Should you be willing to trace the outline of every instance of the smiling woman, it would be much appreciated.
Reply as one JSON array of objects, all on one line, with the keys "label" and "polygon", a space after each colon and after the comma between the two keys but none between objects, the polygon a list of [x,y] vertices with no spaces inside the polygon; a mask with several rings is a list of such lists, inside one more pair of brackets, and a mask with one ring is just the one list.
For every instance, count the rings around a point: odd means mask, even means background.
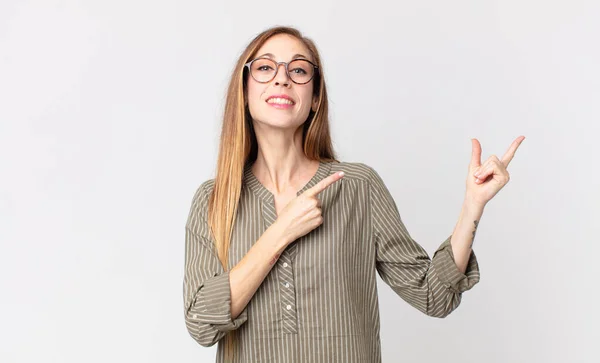
[{"label": "smiling woman", "polygon": [[[218,345],[216,362],[381,362],[379,313],[376,278],[377,274],[406,302],[428,316],[445,317],[458,307],[463,293],[479,282],[479,268],[474,252],[466,249],[464,265],[457,266],[449,236],[431,258],[410,235],[404,225],[392,196],[377,172],[365,163],[338,161],[334,155],[329,128],[327,93],[319,54],[314,43],[294,28],[275,26],[254,38],[239,58],[229,84],[215,178],[201,183],[194,196],[186,225],[184,293],[185,322],[190,335],[202,346]],[[471,208],[466,220],[477,213]]]},{"label": "smiling woman", "polygon": [[[314,61],[310,51],[299,39],[290,34],[280,33],[272,36],[257,52],[259,56],[244,64],[250,71],[251,77],[247,83],[247,91],[246,96],[251,117],[262,128],[274,126],[271,122],[277,122],[278,126],[288,128],[301,125],[306,121],[310,111],[315,112],[319,101],[317,90],[312,81],[318,68]],[[274,108],[288,111],[287,112],[270,115],[271,109],[263,106],[265,102]]]}]

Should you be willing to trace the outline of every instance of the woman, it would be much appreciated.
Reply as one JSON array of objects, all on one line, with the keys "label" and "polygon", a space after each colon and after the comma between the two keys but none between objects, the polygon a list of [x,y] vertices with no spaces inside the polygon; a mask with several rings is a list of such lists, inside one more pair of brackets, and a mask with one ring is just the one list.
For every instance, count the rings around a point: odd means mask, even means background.
[{"label": "woman", "polygon": [[379,316],[376,283],[376,272],[405,301],[429,316],[446,317],[460,304],[462,292],[471,289],[479,280],[479,267],[471,245],[484,206],[508,180],[507,165],[522,140],[517,138],[501,162],[494,156],[481,166],[479,143],[473,139],[473,154],[469,172],[481,172],[467,179],[467,194],[456,229],[441,245],[431,259],[423,248],[412,239],[402,222],[394,200],[377,172],[364,163],[340,162],[335,158],[329,131],[327,93],[319,54],[313,42],[292,27],[274,27],[258,35],[240,56],[229,84],[215,178],[203,182],[194,195],[186,227],[184,294],[185,322],[190,335],[202,346],[211,346],[218,342],[217,362],[380,362]]}]

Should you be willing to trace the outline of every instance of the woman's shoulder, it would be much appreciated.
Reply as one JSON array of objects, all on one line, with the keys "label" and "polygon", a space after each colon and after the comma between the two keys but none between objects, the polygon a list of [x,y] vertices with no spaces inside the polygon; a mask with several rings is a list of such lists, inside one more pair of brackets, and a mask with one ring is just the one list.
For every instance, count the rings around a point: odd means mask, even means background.
[{"label": "woman's shoulder", "polygon": [[215,182],[215,178],[210,178],[212,179],[207,179],[201,182],[197,187],[194,193],[192,200],[192,208],[198,211],[205,213],[207,209],[210,196],[214,187]]},{"label": "woman's shoulder", "polygon": [[356,161],[335,161],[331,163],[331,173],[342,171],[344,172],[344,180],[358,180],[366,182],[371,182],[379,178],[377,171],[370,165],[364,162]]}]

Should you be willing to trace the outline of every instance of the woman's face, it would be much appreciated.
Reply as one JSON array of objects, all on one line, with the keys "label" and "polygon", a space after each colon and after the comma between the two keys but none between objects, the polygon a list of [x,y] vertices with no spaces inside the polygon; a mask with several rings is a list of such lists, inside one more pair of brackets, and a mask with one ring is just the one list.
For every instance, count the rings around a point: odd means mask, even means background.
[{"label": "woman's face", "polygon": [[[246,95],[251,116],[255,122],[277,128],[296,129],[306,121],[311,109],[316,110],[318,99],[313,94],[314,78],[306,84],[295,84],[286,74],[284,65],[279,65],[276,76],[267,83],[259,83],[252,76],[248,75]],[[314,63],[309,51],[300,40],[287,34],[278,34],[268,39],[258,51],[255,58],[266,57],[278,62],[289,62],[297,58],[304,58]],[[290,98],[291,103],[281,104],[282,100],[272,97],[284,95]]]}]

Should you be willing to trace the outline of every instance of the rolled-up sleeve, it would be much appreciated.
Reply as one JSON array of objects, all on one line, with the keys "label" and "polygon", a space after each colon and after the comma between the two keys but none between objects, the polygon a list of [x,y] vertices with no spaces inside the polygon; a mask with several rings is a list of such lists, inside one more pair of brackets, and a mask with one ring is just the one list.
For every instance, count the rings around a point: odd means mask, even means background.
[{"label": "rolled-up sleeve", "polygon": [[245,308],[234,320],[231,316],[231,296],[229,272],[224,270],[217,256],[213,241],[210,235],[207,220],[207,206],[208,194],[206,190],[207,181],[200,186],[193,199],[185,230],[185,267],[183,284],[185,321],[188,332],[202,346],[212,346],[222,338],[226,333],[239,327],[247,320],[247,312]]},{"label": "rolled-up sleeve", "polygon": [[479,267],[473,250],[465,274],[461,273],[454,261],[449,237],[437,248],[432,260],[423,247],[412,238],[404,225],[393,197],[377,172],[371,168],[370,193],[371,220],[376,248],[376,268],[383,281],[391,287],[393,291],[412,306],[429,316],[441,318],[445,317],[460,305],[463,292],[473,287],[479,280]]},{"label": "rolled-up sleeve", "polygon": [[452,247],[450,242],[452,235],[450,235],[438,248],[434,254],[432,261],[436,268],[439,277],[444,286],[456,293],[461,293],[470,289],[480,280],[480,274],[478,262],[475,254],[472,249],[471,252],[465,273],[463,273],[459,270],[454,258]]}]

